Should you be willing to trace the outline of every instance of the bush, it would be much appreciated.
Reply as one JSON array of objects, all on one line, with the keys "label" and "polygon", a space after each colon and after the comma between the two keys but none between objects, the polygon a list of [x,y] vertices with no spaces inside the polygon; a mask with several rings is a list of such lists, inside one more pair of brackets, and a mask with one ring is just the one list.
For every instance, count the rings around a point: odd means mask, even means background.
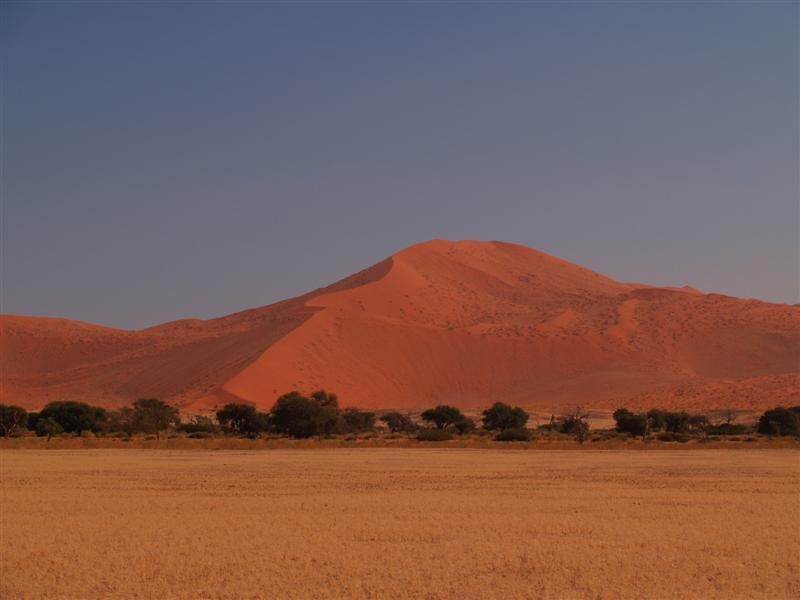
[{"label": "bush", "polygon": [[697,414],[689,415],[688,426],[690,432],[698,434],[698,433],[707,434],[712,426],[705,415]]},{"label": "bush", "polygon": [[418,428],[415,422],[408,417],[398,412],[390,412],[381,416],[380,420],[386,424],[392,433],[414,433]]},{"label": "bush", "polygon": [[464,435],[471,432],[475,429],[475,424],[473,420],[469,418],[465,417],[458,421],[453,425],[453,429],[460,435]]},{"label": "bush", "polygon": [[494,438],[497,441],[509,442],[516,441],[530,441],[533,437],[533,432],[528,429],[523,427],[511,428],[501,430]]},{"label": "bush", "polygon": [[440,405],[432,409],[429,409],[421,413],[421,418],[426,421],[435,425],[438,429],[454,431],[460,435],[470,432],[475,428],[474,422],[468,418],[456,407],[445,405]]},{"label": "bush", "polygon": [[242,403],[229,403],[215,413],[220,425],[227,433],[240,436],[254,437],[259,433],[267,430],[269,426],[269,419],[268,415],[258,412],[254,406]]},{"label": "bush", "polygon": [[689,441],[690,436],[686,434],[669,432],[662,432],[656,436],[659,441],[666,442],[680,442],[684,443]]},{"label": "bush", "polygon": [[573,435],[580,444],[583,444],[587,438],[590,430],[590,426],[588,422],[588,415],[579,407],[569,414],[562,417],[559,426],[559,431],[566,434]]},{"label": "bush", "polygon": [[783,407],[776,407],[765,412],[759,419],[757,427],[757,432],[761,434],[776,436],[800,436],[800,407],[787,408]]},{"label": "bush", "polygon": [[213,437],[212,433],[205,431],[195,431],[188,434],[186,438],[193,439],[208,439]]},{"label": "bush", "polygon": [[436,442],[452,440],[454,436],[450,432],[437,428],[431,428],[427,429],[423,429],[418,432],[416,439],[420,441]]},{"label": "bush", "polygon": [[434,408],[429,409],[421,413],[421,418],[425,421],[433,424],[439,429],[445,429],[449,426],[453,426],[457,423],[466,419],[462,412],[456,407],[445,405],[439,405]]},{"label": "bush", "polygon": [[374,430],[375,422],[375,413],[364,411],[354,408],[348,408],[341,414],[344,425],[343,429],[348,432],[366,432]]},{"label": "bush", "polygon": [[30,431],[35,431],[37,422],[39,418],[40,414],[39,412],[28,412],[27,427]]},{"label": "bush", "polygon": [[48,441],[55,435],[58,435],[64,432],[64,430],[60,423],[52,417],[47,417],[41,418],[41,417],[37,420],[36,431],[37,436],[43,437],[46,436]]},{"label": "bush", "polygon": [[501,402],[497,402],[488,409],[483,412],[483,424],[484,428],[491,431],[513,429],[524,429],[529,419],[528,415],[521,407],[512,407],[509,405]]},{"label": "bush", "polygon": [[143,398],[135,401],[129,415],[131,424],[133,431],[152,434],[155,434],[156,439],[160,439],[160,432],[172,426],[180,424],[178,410],[159,399],[153,398]]},{"label": "bush", "polygon": [[297,438],[304,438],[327,435],[336,432],[339,428],[339,417],[336,396],[323,391],[315,392],[310,399],[302,395],[298,391],[293,391],[278,398],[271,412],[271,421],[275,431]]},{"label": "bush", "polygon": [[[334,393],[329,393],[324,390],[318,390],[311,393],[311,398],[323,407],[332,408],[338,412],[338,396]],[[290,392],[294,394],[299,392]]]},{"label": "bush", "polygon": [[652,409],[646,413],[648,421],[649,429],[652,431],[660,431],[666,429],[666,418],[667,412],[660,409]]},{"label": "bush", "polygon": [[750,432],[751,428],[743,424],[727,423],[723,423],[716,426],[712,426],[708,428],[708,435],[742,435]]},{"label": "bush", "polygon": [[648,419],[646,414],[635,414],[624,408],[619,408],[612,414],[616,422],[616,431],[620,433],[627,433],[636,436],[645,437],[648,433]]},{"label": "bush", "polygon": [[50,403],[40,412],[39,419],[52,419],[60,425],[64,432],[80,434],[84,429],[97,433],[105,429],[108,422],[108,414],[105,409],[74,401],[59,401]]},{"label": "bush", "polygon": [[212,434],[217,433],[218,427],[209,417],[200,415],[193,417],[191,421],[179,425],[177,429],[182,432],[189,434],[198,433],[205,433]]},{"label": "bush", "polygon": [[28,428],[28,413],[24,408],[14,405],[10,405],[0,404],[0,436],[11,436],[16,434],[22,430]]},{"label": "bush", "polygon": [[664,414],[666,431],[674,433],[688,433],[690,426],[690,415],[686,412],[666,412]]}]

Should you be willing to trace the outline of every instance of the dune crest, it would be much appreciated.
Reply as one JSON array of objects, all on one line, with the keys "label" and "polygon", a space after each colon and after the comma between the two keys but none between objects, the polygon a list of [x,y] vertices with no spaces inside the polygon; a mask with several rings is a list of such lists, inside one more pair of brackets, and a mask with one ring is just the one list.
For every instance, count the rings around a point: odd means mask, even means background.
[{"label": "dune crest", "polygon": [[34,408],[56,399],[78,399],[116,407],[141,396],[158,396],[187,408],[206,409],[237,399],[268,408],[279,394],[292,388],[307,391],[321,387],[336,390],[345,404],[379,408],[414,408],[446,401],[469,409],[500,399],[533,407],[583,406],[610,409],[628,402],[674,407],[702,405],[702,391],[707,389],[709,406],[774,406],[774,397],[797,402],[800,369],[800,307],[705,294],[697,290],[622,283],[536,250],[503,242],[433,240],[407,248],[373,266],[329,286],[289,300],[211,320],[181,320],[137,331],[118,330],[69,320],[0,315],[0,348],[3,360],[0,400]]}]

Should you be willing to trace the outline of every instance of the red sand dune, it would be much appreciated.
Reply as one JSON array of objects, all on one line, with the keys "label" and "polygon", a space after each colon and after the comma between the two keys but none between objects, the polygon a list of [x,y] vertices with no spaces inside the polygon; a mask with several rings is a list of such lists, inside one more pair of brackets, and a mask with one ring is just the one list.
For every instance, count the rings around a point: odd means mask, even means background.
[{"label": "red sand dune", "polygon": [[588,408],[613,408],[621,405],[702,408],[732,407],[757,408],[783,403],[800,403],[800,307],[702,293],[692,288],[664,288],[618,282],[538,251],[510,243],[436,240],[410,247],[376,265],[328,287],[289,300],[216,319],[177,321],[138,331],[118,330],[69,320],[0,315],[1,384],[0,400],[34,408],[56,399],[76,399],[116,407],[143,396],[158,396],[185,408],[206,409],[237,398],[267,409],[280,393],[293,389],[308,391],[321,387],[338,392],[344,405],[381,408],[421,407],[444,402],[472,409],[499,399],[531,407],[549,408],[580,404]]}]

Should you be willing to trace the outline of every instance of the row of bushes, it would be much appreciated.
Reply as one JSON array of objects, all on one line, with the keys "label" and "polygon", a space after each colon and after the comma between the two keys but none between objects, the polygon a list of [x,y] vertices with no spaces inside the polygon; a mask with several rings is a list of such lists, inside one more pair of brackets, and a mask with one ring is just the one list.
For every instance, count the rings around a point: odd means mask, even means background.
[{"label": "row of bushes", "polygon": [[[70,401],[52,402],[39,412],[27,413],[22,407],[0,404],[0,434],[7,436],[18,434],[28,429],[48,438],[64,433],[81,435],[85,430],[99,435],[118,433],[129,435],[136,433],[155,434],[158,438],[161,432],[170,429],[197,436],[221,434],[252,437],[266,432],[298,438],[375,431],[376,413],[353,408],[339,409],[337,395],[319,390],[307,396],[295,391],[280,396],[269,412],[259,412],[252,404],[230,403],[215,412],[215,419],[199,415],[186,422],[181,422],[177,409],[158,399],[138,399],[132,406],[116,410],[110,410],[80,402]],[[477,428],[475,423],[454,406],[440,405],[422,412],[421,419],[426,426],[420,426],[408,416],[398,412],[385,413],[379,418],[392,433],[416,434],[419,440],[438,441],[469,433]],[[525,428],[530,416],[522,409],[498,402],[484,412],[482,425],[485,430],[495,432],[500,440],[530,440],[531,432]]]},{"label": "row of bushes", "polygon": [[81,434],[87,430],[95,434],[123,432],[129,435],[139,432],[159,435],[161,431],[181,425],[177,409],[158,399],[153,398],[137,399],[132,406],[113,411],[79,402],[71,401],[61,401],[49,403],[39,412],[28,413],[23,408],[12,405],[0,405],[0,433],[4,436],[14,435],[25,429],[35,431],[37,435],[50,437],[64,433]]},{"label": "row of bushes", "polygon": [[[303,438],[374,431],[376,424],[376,413],[353,408],[339,409],[337,394],[319,390],[307,396],[295,391],[280,396],[269,412],[261,412],[249,404],[231,403],[216,411],[215,418],[199,416],[182,423],[177,409],[156,398],[137,399],[132,406],[112,411],[80,402],[68,401],[52,402],[39,412],[27,413],[22,407],[0,404],[0,434],[4,436],[17,435],[27,429],[49,438],[62,433],[80,434],[88,430],[95,434],[123,433],[129,436],[135,433],[154,434],[158,438],[163,431],[171,429],[201,438],[219,434],[252,437],[267,433]],[[617,432],[645,438],[653,432],[660,439],[698,435],[737,435],[752,432],[751,427],[733,422],[735,418],[730,410],[722,423],[714,425],[704,415],[655,409],[637,414],[621,407],[613,413]],[[420,441],[442,441],[474,431],[478,426],[455,406],[440,405],[420,413],[424,427],[399,412],[386,413],[378,417],[392,433],[415,434]],[[499,441],[528,441],[534,433],[527,427],[529,415],[521,408],[498,402],[482,412],[482,428]],[[756,431],[765,435],[800,436],[800,406],[789,408],[778,407],[767,411],[759,418]],[[582,444],[587,438],[590,430],[588,415],[579,408],[540,427],[572,436]]]},{"label": "row of bushes", "polygon": [[[684,411],[674,412],[657,409],[639,413],[634,413],[625,408],[619,408],[613,414],[617,431],[644,438],[654,432],[662,432],[681,435],[691,434],[708,436],[715,435],[738,435],[751,433],[753,428],[743,424],[735,423],[735,414],[728,410],[722,423],[712,424],[706,416],[701,414],[691,414]],[[800,436],[800,405],[791,408],[777,407],[766,411],[759,419],[755,427],[757,433],[773,436]]]}]

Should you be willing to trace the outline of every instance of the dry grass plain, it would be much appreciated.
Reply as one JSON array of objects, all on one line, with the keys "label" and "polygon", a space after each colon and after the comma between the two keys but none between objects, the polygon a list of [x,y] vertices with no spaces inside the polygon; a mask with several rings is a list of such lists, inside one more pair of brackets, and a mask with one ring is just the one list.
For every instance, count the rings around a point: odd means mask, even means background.
[{"label": "dry grass plain", "polygon": [[261,451],[101,450],[3,450],[0,456],[2,487],[0,598],[780,598],[800,598],[800,453],[793,449],[681,450],[666,452],[581,450],[540,452],[512,450],[371,448]]}]

